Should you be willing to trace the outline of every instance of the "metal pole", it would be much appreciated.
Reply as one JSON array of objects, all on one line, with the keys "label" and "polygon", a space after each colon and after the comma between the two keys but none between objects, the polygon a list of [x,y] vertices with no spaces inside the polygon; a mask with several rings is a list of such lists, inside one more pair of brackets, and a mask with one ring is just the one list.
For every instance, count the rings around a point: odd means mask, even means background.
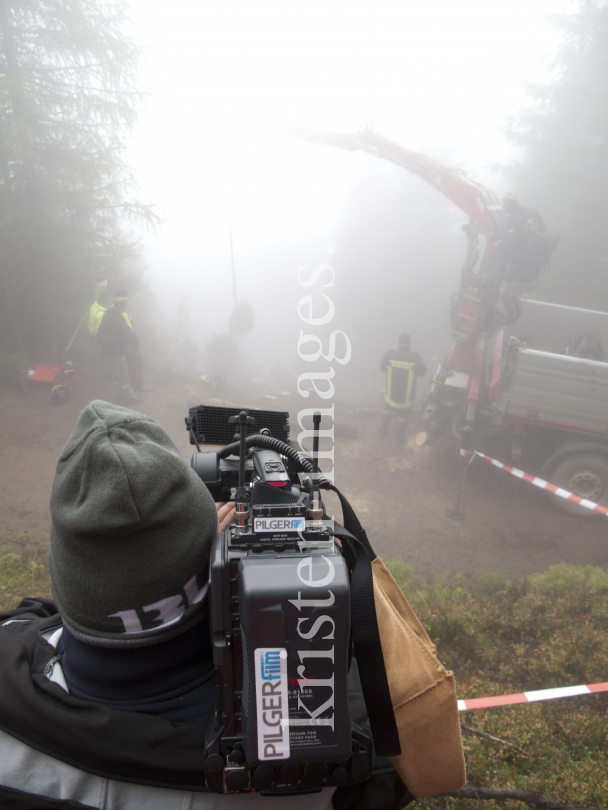
[{"label": "metal pole", "polygon": [[70,341],[64,351],[66,353],[69,351],[82,325],[85,319],[89,313],[88,309],[83,315]]},{"label": "metal pole", "polygon": [[559,309],[574,312],[578,312],[587,314],[608,316],[608,312],[592,310],[547,302],[540,301],[529,299],[522,299],[522,303]]},{"label": "metal pole", "polygon": [[228,217],[229,231],[230,254],[231,258],[231,270],[233,286],[233,295],[235,308],[237,304],[237,299],[236,278],[234,256],[233,238],[232,231],[231,212],[229,207]]},{"label": "metal pole", "polygon": [[447,517],[453,520],[462,520],[465,518],[464,505],[464,499],[466,484],[466,477],[469,464],[471,459],[471,455],[460,455],[461,450],[467,451],[473,450],[473,430],[469,427],[464,427],[461,432],[461,441],[459,450],[459,454],[457,476],[457,486],[456,499],[453,508],[446,508],[445,512]]}]

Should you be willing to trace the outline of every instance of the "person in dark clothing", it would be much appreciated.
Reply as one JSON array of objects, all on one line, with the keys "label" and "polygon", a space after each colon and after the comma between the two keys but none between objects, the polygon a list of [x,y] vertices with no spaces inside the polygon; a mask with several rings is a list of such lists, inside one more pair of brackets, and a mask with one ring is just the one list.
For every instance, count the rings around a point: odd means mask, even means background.
[{"label": "person in dark clothing", "polygon": [[539,213],[535,210],[522,207],[515,196],[511,194],[503,197],[503,210],[506,215],[506,232],[503,240],[497,242],[500,269],[500,285],[496,302],[490,313],[491,331],[501,326],[511,324],[518,320],[522,313],[521,298],[523,294],[533,289],[535,281],[542,267],[548,263],[551,254],[557,244],[557,237],[548,238],[543,236],[545,227]]},{"label": "person in dark clothing", "polygon": [[536,277],[541,267],[542,237],[546,228],[537,210],[522,207],[514,195],[508,195],[503,198],[503,209],[507,215],[506,232],[504,243],[505,258],[508,266],[505,275],[506,280],[519,281],[529,281]]},{"label": "person in dark clothing", "polygon": [[403,443],[405,436],[407,415],[415,400],[416,388],[416,378],[426,373],[426,367],[418,354],[411,351],[411,339],[409,334],[404,333],[399,336],[399,348],[387,351],[380,364],[380,370],[386,374],[385,402],[380,427],[381,435],[387,435],[390,421],[395,415],[397,423],[397,439]]},{"label": "person in dark clothing", "polygon": [[135,404],[142,401],[135,393],[130,383],[128,366],[126,357],[131,347],[138,340],[124,317],[127,307],[128,301],[127,297],[117,297],[113,305],[103,315],[97,334],[97,340],[99,344],[106,369],[107,375],[113,384],[120,402]]},{"label": "person in dark clothing", "polygon": [[[141,810],[227,810],[244,807],[243,798],[213,794],[206,789],[203,751],[206,721],[214,712],[213,660],[208,621],[209,607],[208,582],[212,539],[234,517],[234,504],[215,504],[208,490],[163,429],[149,417],[97,399],[85,408],[59,459],[52,488],[49,566],[54,600],[29,600],[0,623],[0,803],[16,792],[23,808],[53,807],[53,799],[106,810],[120,806]],[[333,788],[318,794],[287,798],[280,806],[295,810],[329,810]],[[276,800],[253,795],[252,807],[276,807]]]},{"label": "person in dark clothing", "polygon": [[142,392],[150,390],[144,385],[144,365],[140,347],[140,339],[133,325],[133,320],[131,314],[128,310],[128,294],[126,289],[122,288],[116,290],[116,294],[115,301],[125,305],[121,308],[122,316],[131,331],[131,339],[127,346],[125,357],[126,359],[130,385],[136,391]]},{"label": "person in dark clothing", "polygon": [[[205,783],[204,745],[207,722],[214,712],[213,657],[209,628],[209,570],[212,539],[234,519],[234,503],[217,503],[164,430],[148,416],[97,399],[85,408],[59,457],[52,489],[49,567],[54,600],[25,598],[18,608],[0,615],[0,804],[31,810],[58,808],[153,810],[277,810],[358,810],[397,810],[413,799],[387,758],[375,758],[377,772],[366,783],[297,796],[267,797],[255,791],[248,795],[221,795],[210,792]],[[368,722],[361,689],[349,679],[353,716],[362,727]]]}]

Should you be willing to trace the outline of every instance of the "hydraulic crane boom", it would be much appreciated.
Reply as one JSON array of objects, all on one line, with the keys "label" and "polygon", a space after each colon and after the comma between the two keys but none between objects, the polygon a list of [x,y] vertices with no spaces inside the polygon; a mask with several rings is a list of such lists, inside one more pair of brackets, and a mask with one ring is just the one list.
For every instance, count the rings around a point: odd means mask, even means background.
[{"label": "hydraulic crane boom", "polygon": [[[554,251],[559,237],[542,237],[544,242],[536,241],[524,275],[514,274],[512,257],[507,265],[508,250],[504,247],[507,235],[506,217],[498,200],[492,191],[479,184],[425,156],[404,148],[373,132],[371,127],[365,126],[356,133],[348,135],[295,129],[291,133],[300,138],[350,151],[363,151],[389,161],[419,176],[445,196],[469,216],[470,222],[462,226],[467,238],[467,247],[458,293],[454,296],[451,315],[451,330],[455,343],[433,379],[424,414],[429,440],[451,421],[458,431],[463,427],[474,429],[481,424],[496,405],[501,386],[501,362],[504,331],[497,332],[501,326],[514,323],[520,313],[519,299]],[[488,340],[496,335],[493,345],[488,345]]]},{"label": "hydraulic crane boom", "polygon": [[[455,344],[436,375],[427,407],[429,420],[442,421],[453,406],[454,394],[458,403],[466,402],[465,422],[471,423],[475,421],[479,406],[485,395],[483,381],[487,339],[494,335],[502,322],[499,307],[505,267],[504,253],[499,249],[506,232],[505,216],[497,197],[487,188],[425,156],[402,147],[375,133],[371,127],[365,126],[354,134],[327,133],[303,129],[292,130],[293,135],[302,139],[350,151],[364,151],[396,164],[419,176],[439,191],[470,217],[470,222],[462,227],[467,237],[467,247],[458,294],[454,298],[451,316],[451,329]],[[480,256],[480,238],[485,242]]]},{"label": "hydraulic crane boom", "polygon": [[326,133],[304,129],[293,129],[292,134],[304,140],[316,142],[349,151],[364,151],[394,163],[421,177],[467,214],[477,225],[481,233],[502,235],[504,228],[504,217],[499,200],[492,191],[479,184],[425,156],[407,149],[374,132],[370,126],[364,126],[355,134]]},{"label": "hydraulic crane boom", "polygon": [[[364,151],[396,164],[419,176],[439,191],[470,217],[470,222],[463,226],[468,242],[459,291],[454,302],[451,319],[452,335],[459,346],[473,347],[480,339],[489,337],[497,330],[496,305],[499,298],[499,278],[505,263],[496,245],[503,240],[505,231],[505,217],[498,199],[491,190],[425,156],[402,147],[376,133],[367,125],[354,134],[327,133],[304,129],[292,129],[293,135],[307,141],[319,143],[350,151]],[[456,352],[455,370],[472,372],[474,364],[469,353]],[[479,236],[484,237],[485,246],[479,263]]]}]

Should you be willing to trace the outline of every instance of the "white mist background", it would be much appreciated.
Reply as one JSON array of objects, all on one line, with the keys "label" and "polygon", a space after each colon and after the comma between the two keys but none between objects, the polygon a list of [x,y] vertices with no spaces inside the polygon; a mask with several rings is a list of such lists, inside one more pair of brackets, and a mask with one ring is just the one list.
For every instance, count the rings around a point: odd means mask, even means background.
[{"label": "white mist background", "polygon": [[[323,247],[334,244],[333,232],[348,197],[366,175],[380,171],[377,158],[301,142],[287,134],[293,126],[352,133],[369,121],[377,132],[401,144],[465,169],[469,175],[503,193],[510,190],[504,177],[489,167],[518,157],[501,130],[527,101],[524,83],[547,83],[560,35],[549,23],[548,14],[575,12],[574,0],[427,0],[415,3],[398,0],[307,0],[301,3],[278,0],[130,0],[131,24],[127,31],[144,49],[139,78],[146,100],[129,145],[129,159],[139,175],[139,198],[154,205],[165,222],[156,234],[142,234],[148,278],[169,328],[176,323],[180,299],[188,306],[193,339],[201,346],[212,334],[225,332],[233,303],[228,222],[232,223],[238,297],[248,299],[255,309],[256,327],[243,344],[257,356],[272,344],[285,344],[279,332],[274,339],[266,324],[279,307],[294,313],[298,292],[293,283],[298,264],[328,260]],[[319,247],[317,258],[299,254],[299,246],[313,242]],[[454,289],[464,246],[454,254]],[[348,284],[348,269],[340,269],[336,284]],[[438,328],[446,329],[444,310],[438,313]],[[334,258],[338,269],[340,260],[338,244]]]}]

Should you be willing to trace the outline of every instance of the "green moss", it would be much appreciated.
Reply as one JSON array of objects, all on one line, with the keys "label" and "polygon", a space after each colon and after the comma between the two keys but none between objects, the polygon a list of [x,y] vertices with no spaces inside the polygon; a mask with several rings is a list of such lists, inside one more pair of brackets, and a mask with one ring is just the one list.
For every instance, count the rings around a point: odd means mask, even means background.
[{"label": "green moss", "polygon": [[50,578],[48,569],[47,552],[36,549],[33,553],[15,554],[4,546],[0,551],[0,612],[15,607],[26,596],[51,596]]},{"label": "green moss", "polygon": [[[436,645],[441,662],[455,673],[460,699],[606,681],[608,672],[608,573],[599,567],[560,565],[517,582],[510,582],[505,575],[488,572],[468,580],[459,575],[404,589],[408,598]],[[510,742],[531,753],[529,759],[511,749],[463,732],[469,784],[495,788],[534,790],[565,804],[601,807],[608,799],[608,694],[593,695],[461,713],[461,719],[469,725]],[[429,802],[416,803],[425,807],[471,808],[469,802],[434,798]],[[484,809],[499,808],[499,803],[483,802]]]}]

